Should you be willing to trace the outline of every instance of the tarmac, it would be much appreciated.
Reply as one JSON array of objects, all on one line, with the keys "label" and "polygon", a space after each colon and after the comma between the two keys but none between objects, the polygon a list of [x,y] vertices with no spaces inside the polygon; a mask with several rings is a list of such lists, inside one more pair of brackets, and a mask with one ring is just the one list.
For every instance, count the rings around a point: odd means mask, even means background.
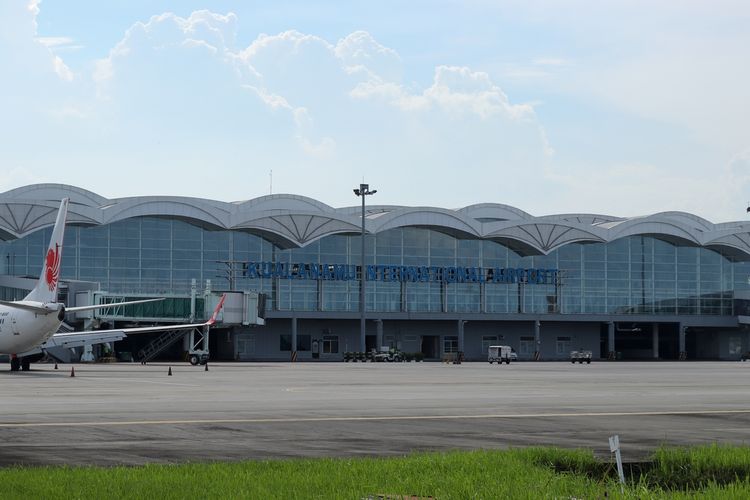
[{"label": "tarmac", "polygon": [[750,438],[750,362],[620,362],[594,361],[590,365],[565,362],[517,362],[510,365],[419,363],[209,363],[208,368],[179,363],[58,365],[33,364],[31,372],[0,371],[0,465],[126,465],[301,457],[397,456],[414,451],[522,447],[538,445],[593,449],[601,457],[609,457],[608,436],[619,435],[624,461],[645,460],[658,446],[721,443],[747,444]]}]

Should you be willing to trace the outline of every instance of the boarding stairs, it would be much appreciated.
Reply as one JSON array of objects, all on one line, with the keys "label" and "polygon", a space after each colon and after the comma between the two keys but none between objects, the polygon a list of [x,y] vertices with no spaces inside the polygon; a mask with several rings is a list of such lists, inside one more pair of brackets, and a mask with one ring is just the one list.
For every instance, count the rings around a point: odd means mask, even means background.
[{"label": "boarding stairs", "polygon": [[184,329],[177,330],[170,330],[158,337],[138,352],[138,360],[142,363],[148,362],[184,336],[188,331]]}]

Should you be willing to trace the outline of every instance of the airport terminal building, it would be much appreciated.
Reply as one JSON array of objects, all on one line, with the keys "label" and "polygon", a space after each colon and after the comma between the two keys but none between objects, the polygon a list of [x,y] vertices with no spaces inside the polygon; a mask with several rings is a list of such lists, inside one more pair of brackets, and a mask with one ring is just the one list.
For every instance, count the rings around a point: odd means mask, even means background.
[{"label": "airport terminal building", "polygon": [[[365,265],[361,268],[362,222],[360,205],[336,209],[311,198],[280,193],[234,203],[197,198],[156,196],[109,199],[75,186],[42,183],[0,193],[0,300],[23,298],[23,278],[39,276],[43,255],[61,198],[70,197],[62,263],[62,278],[67,284],[69,306],[83,288],[121,297],[162,296],[192,302],[170,318],[184,321],[209,309],[204,301],[213,293],[261,293],[261,326],[227,321],[212,338],[211,358],[249,360],[342,360],[345,352],[360,351],[360,282],[365,278],[366,349],[387,345],[434,361],[462,351],[466,360],[486,359],[488,345],[512,345],[520,359],[567,359],[572,349],[590,349],[596,358],[647,359],[737,359],[750,348],[748,301],[750,294],[750,222],[714,223],[688,213],[668,212],[633,218],[586,214],[565,214],[536,217],[510,206],[485,202],[458,209],[375,205],[369,197],[364,224]],[[109,324],[154,322],[152,313],[105,319]],[[96,317],[74,326],[96,327]]]}]

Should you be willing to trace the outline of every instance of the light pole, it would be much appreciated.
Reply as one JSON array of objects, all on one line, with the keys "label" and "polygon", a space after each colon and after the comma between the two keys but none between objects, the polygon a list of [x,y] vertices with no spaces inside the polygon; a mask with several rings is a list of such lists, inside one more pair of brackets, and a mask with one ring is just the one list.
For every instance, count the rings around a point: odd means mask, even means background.
[{"label": "light pole", "polygon": [[374,195],[378,190],[369,191],[369,184],[360,184],[360,188],[355,188],[353,191],[356,196],[361,197],[362,204],[361,219],[361,256],[360,265],[360,295],[359,299],[360,319],[360,352],[366,352],[365,307],[365,244],[365,197],[368,195]]}]

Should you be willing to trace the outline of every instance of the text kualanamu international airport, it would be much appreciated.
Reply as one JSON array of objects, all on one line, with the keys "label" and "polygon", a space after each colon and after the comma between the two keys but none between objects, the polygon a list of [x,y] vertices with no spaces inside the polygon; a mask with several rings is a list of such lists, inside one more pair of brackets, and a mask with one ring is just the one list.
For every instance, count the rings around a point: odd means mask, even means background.
[{"label": "text kualanamu international airport", "polygon": [[[450,266],[407,266],[367,265],[365,280],[370,281],[397,282],[433,282],[456,283],[506,283],[555,284],[558,273],[558,269],[530,268],[472,267]],[[250,279],[268,278],[347,281],[359,279],[359,266],[346,264],[287,263],[273,262],[250,262],[242,264],[242,275]]]}]

